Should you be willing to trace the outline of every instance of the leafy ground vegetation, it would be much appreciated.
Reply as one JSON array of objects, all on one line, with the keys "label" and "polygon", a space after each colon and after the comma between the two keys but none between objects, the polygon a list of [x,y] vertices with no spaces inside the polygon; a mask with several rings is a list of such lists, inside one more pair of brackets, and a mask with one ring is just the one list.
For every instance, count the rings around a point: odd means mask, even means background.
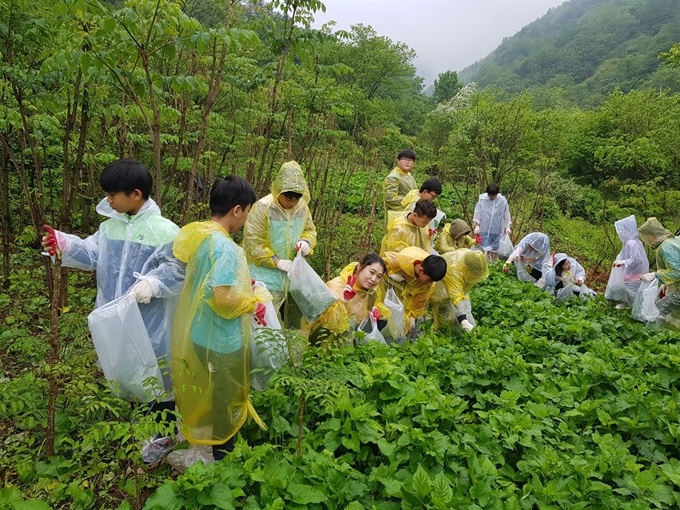
[{"label": "leafy ground vegetation", "polygon": [[142,464],[134,434],[149,425],[132,414],[127,403],[114,398],[103,383],[87,333],[84,319],[93,291],[86,275],[73,280],[80,300],[60,318],[64,341],[62,363],[58,365],[60,392],[55,456],[44,457],[44,440],[47,376],[44,303],[29,271],[14,273],[10,290],[0,298],[4,318],[0,338],[3,363],[0,382],[0,470],[4,487],[0,492],[0,507],[17,509],[70,508],[269,508],[397,509],[402,508],[619,508],[626,509],[671,508],[680,504],[679,397],[676,382],[680,379],[678,335],[631,321],[628,312],[613,309],[600,297],[592,301],[555,302],[550,296],[493,268],[489,280],[473,290],[472,297],[479,325],[472,335],[453,337],[446,332],[427,332],[415,343],[404,347],[372,345],[332,352],[310,349],[299,366],[284,368],[272,378],[267,391],[254,393],[254,405],[268,426],[267,432],[251,424],[244,428],[228,460],[205,466],[199,463],[180,476],[165,465],[149,469]]}]

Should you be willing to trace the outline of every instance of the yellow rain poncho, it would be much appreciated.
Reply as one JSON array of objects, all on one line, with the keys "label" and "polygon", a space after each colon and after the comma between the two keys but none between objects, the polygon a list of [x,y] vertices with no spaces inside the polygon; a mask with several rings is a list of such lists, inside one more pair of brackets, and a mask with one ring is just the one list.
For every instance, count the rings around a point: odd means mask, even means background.
[{"label": "yellow rain poncho", "polygon": [[381,320],[387,320],[391,314],[378,297],[378,286],[368,291],[359,286],[355,281],[354,288],[358,293],[347,303],[342,302],[342,298],[348,277],[353,274],[359,263],[355,262],[346,266],[341,272],[339,276],[331,280],[326,284],[333,292],[338,299],[328,310],[321,315],[317,321],[310,326],[310,343],[315,344],[315,337],[325,346],[333,344],[351,345],[352,335],[337,335],[348,331],[352,332],[355,328],[363,322],[374,307],[378,308],[381,314]]},{"label": "yellow rain poncho", "polygon": [[428,233],[428,227],[420,228],[409,221],[406,215],[396,219],[388,227],[388,232],[381,241],[380,254],[383,254],[388,251],[399,252],[405,248],[412,246],[416,246],[430,254],[431,248],[431,242]]},{"label": "yellow rain poncho", "polygon": [[435,284],[435,289],[430,301],[431,301],[434,318],[434,327],[437,328],[443,324],[448,324],[452,326],[458,326],[457,318],[466,319],[474,324],[471,312],[471,302],[468,294],[475,284],[485,280],[489,276],[487,260],[483,252],[479,251],[472,251],[464,248],[442,255],[447,263],[447,273],[443,280]]},{"label": "yellow rain poncho", "polygon": [[[252,278],[264,282],[274,298],[274,307],[279,309],[287,293],[289,282],[286,274],[277,268],[272,258],[275,255],[282,259],[293,260],[296,254],[295,244],[300,240],[308,241],[312,251],[316,244],[317,233],[308,206],[310,199],[309,189],[299,164],[293,160],[282,165],[271,186],[271,193],[258,201],[252,208],[244,227],[243,244]],[[303,195],[295,207],[291,209],[285,209],[279,204],[278,197],[283,192],[295,192]]]},{"label": "yellow rain poncho", "polygon": [[445,225],[437,238],[434,247],[437,252],[441,255],[463,248],[470,248],[475,245],[475,240],[471,238],[468,234],[472,231],[467,223],[461,219],[455,219],[450,223]]},{"label": "yellow rain poncho", "polygon": [[264,428],[248,398],[250,383],[250,360],[249,345],[251,314],[255,311],[257,299],[251,285],[251,279],[243,250],[233,242],[227,231],[214,221],[191,223],[180,230],[173,247],[174,257],[187,264],[186,279],[175,314],[172,339],[172,367],[173,385],[177,406],[183,417],[183,433],[191,444],[222,444],[235,435],[248,417],[252,417]]},{"label": "yellow rain poncho", "polygon": [[677,287],[680,282],[680,238],[676,237],[660,223],[657,219],[652,217],[647,220],[638,230],[642,239],[649,243],[651,247],[656,249],[656,273],[660,282],[664,284],[668,287]]},{"label": "yellow rain poncho", "polygon": [[379,298],[382,302],[386,294],[388,285],[392,286],[404,306],[405,316],[415,319],[426,314],[428,302],[434,290],[434,282],[424,283],[416,277],[414,263],[423,261],[430,254],[417,247],[408,247],[397,253],[388,251],[383,256],[387,265],[389,275],[399,275],[404,281],[395,281],[392,277],[384,278],[380,286]]},{"label": "yellow rain poncho", "polygon": [[412,190],[417,190],[417,185],[415,180],[411,173],[402,171],[399,167],[395,167],[386,177],[383,184],[383,192],[386,215],[387,222],[387,211],[394,210],[403,210],[402,202],[407,194]]}]

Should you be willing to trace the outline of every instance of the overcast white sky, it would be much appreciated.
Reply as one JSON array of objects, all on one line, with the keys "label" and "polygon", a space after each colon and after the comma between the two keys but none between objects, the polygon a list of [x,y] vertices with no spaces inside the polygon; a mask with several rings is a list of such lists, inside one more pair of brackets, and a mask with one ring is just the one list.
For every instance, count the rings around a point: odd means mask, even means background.
[{"label": "overcast white sky", "polygon": [[331,20],[338,22],[335,29],[349,30],[351,25],[360,23],[371,26],[380,35],[408,45],[416,51],[418,56],[414,62],[426,85],[430,85],[439,74],[448,70],[459,71],[485,56],[498,46],[503,38],[514,34],[527,24],[544,15],[550,8],[561,4],[566,0],[322,0],[326,7],[326,13],[318,12],[315,17],[315,28]]}]

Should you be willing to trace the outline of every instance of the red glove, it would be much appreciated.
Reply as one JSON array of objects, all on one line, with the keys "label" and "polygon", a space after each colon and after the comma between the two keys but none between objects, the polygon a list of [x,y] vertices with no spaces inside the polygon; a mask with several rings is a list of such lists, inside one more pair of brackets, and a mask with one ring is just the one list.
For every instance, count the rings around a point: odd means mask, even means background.
[{"label": "red glove", "polygon": [[42,239],[42,245],[49,254],[50,255],[55,255],[58,248],[59,250],[57,239],[54,228],[44,223],[43,228],[47,234]]},{"label": "red glove", "polygon": [[347,283],[343,292],[343,302],[348,303],[358,292],[354,289],[354,285],[357,279],[357,275],[354,274],[347,277]]},{"label": "red glove", "polygon": [[428,234],[430,239],[433,239],[436,235],[438,231],[437,229],[428,229]]},{"label": "red glove", "polygon": [[262,326],[266,328],[267,324],[264,318],[266,313],[266,307],[264,303],[258,301],[257,306],[255,311],[255,315],[257,322]]},{"label": "red glove", "polygon": [[380,319],[381,315],[380,311],[377,307],[373,307],[371,314],[374,320],[374,321],[378,321]]},{"label": "red glove", "polygon": [[482,238],[480,234],[477,234],[475,240],[475,241],[477,244],[481,244],[482,242]]}]

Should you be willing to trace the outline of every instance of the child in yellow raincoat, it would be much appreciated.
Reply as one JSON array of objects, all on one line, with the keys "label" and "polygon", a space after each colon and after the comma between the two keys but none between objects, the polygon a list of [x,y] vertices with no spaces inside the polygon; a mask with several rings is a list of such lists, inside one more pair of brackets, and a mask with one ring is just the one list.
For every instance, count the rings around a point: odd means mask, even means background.
[{"label": "child in yellow raincoat", "polygon": [[[310,200],[309,189],[299,164],[293,160],[282,165],[271,186],[271,193],[258,201],[253,207],[244,226],[243,245],[252,277],[256,280],[264,282],[272,295],[275,307],[278,312],[285,301],[288,309],[293,309],[293,299],[285,299],[288,293],[289,281],[287,274],[292,267],[292,261],[298,249],[303,256],[310,255],[316,244],[317,235],[308,205]],[[286,326],[291,327],[299,326],[300,317],[291,317],[286,313]]]},{"label": "child in yellow raincoat", "polygon": [[463,248],[470,248],[476,244],[475,240],[469,235],[473,232],[468,223],[461,219],[455,219],[450,223],[445,225],[441,231],[434,245],[435,250],[441,255]]},{"label": "child in yellow raincoat", "polygon": [[435,329],[445,325],[449,325],[459,332],[460,328],[469,332],[474,328],[475,322],[473,318],[469,293],[473,286],[489,277],[487,260],[483,252],[462,248],[442,255],[447,263],[447,272],[443,280],[435,284],[435,289],[430,301],[432,307]]},{"label": "child in yellow raincoat", "polygon": [[386,321],[389,317],[389,312],[378,297],[378,288],[387,270],[385,262],[382,258],[375,254],[368,254],[359,262],[354,262],[346,266],[341,272],[339,276],[328,282],[327,286],[331,289],[338,299],[328,310],[321,315],[317,321],[310,326],[310,341],[312,345],[319,343],[324,346],[353,346],[353,334],[357,327],[371,314],[375,317]]},{"label": "child in yellow raincoat", "polygon": [[[413,211],[417,202],[422,199],[433,201],[442,194],[442,182],[435,178],[428,178],[423,183],[420,188],[413,189],[407,193],[401,202],[401,207],[398,209],[386,211],[386,218],[388,226],[392,224],[397,218],[405,216],[409,212]],[[437,210],[436,215],[429,224],[429,229],[437,229],[440,223],[446,215],[441,211]]]},{"label": "child in yellow raincoat", "polygon": [[384,256],[386,262],[389,277],[388,281],[380,285],[380,300],[384,301],[388,285],[392,286],[398,297],[404,306],[404,311],[406,322],[410,330],[415,325],[416,319],[426,314],[428,301],[434,290],[434,283],[443,279],[446,275],[447,263],[441,256],[432,255],[417,247],[409,247],[397,252],[387,251]]},{"label": "child in yellow raincoat", "polygon": [[265,305],[259,301],[266,300],[266,296],[256,297],[243,251],[230,237],[242,227],[256,198],[255,191],[247,181],[237,176],[229,176],[213,184],[210,196],[211,221],[191,223],[180,230],[173,247],[174,256],[187,264],[185,285],[181,294],[173,325],[172,366],[173,384],[177,405],[183,418],[183,432],[190,443],[213,445],[213,457],[218,460],[233,449],[232,439],[249,415],[264,427],[248,399],[250,384],[250,362],[249,343],[251,314],[255,314],[259,321],[264,324]]},{"label": "child in yellow raincoat", "polygon": [[415,205],[413,212],[406,213],[388,226],[388,232],[384,237],[381,243],[380,253],[382,254],[388,251],[397,252],[410,246],[416,246],[429,253],[431,250],[431,235],[433,231],[428,229],[428,225],[435,216],[437,211],[432,201],[425,199],[420,199]]}]

